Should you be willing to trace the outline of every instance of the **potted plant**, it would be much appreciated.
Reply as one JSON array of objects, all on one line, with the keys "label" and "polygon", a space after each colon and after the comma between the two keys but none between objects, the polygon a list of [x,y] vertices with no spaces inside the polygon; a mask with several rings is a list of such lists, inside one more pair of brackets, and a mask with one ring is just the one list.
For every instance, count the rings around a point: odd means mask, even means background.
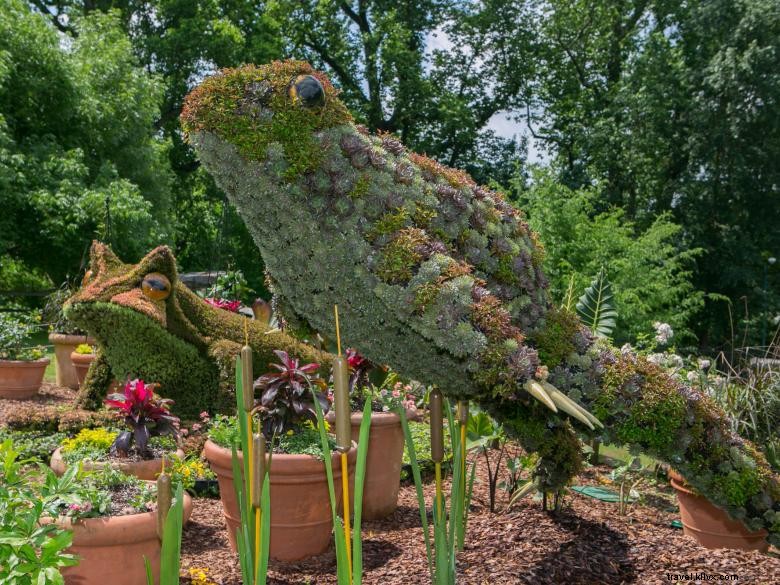
[{"label": "potted plant", "polygon": [[30,337],[36,330],[40,321],[40,315],[29,315],[15,316],[8,313],[0,313],[0,398],[25,399],[37,394],[42,383],[45,370],[51,360],[44,357],[44,348],[40,346],[30,347],[25,345]]},{"label": "potted plant", "polygon": [[[145,558],[148,562],[154,575],[160,574],[160,543],[157,523],[155,483],[129,476],[109,467],[84,474],[74,465],[59,479],[50,472],[40,489],[40,498],[56,525],[72,531],[72,544],[67,551],[80,559],[78,565],[62,569],[65,584],[90,583],[110,583],[114,585],[137,585],[146,581]],[[188,520],[192,510],[192,501],[189,494],[183,493],[184,523]]]},{"label": "potted plant", "polygon": [[111,467],[145,480],[153,480],[163,467],[163,459],[169,466],[172,454],[184,459],[184,452],[177,447],[179,419],[170,413],[171,400],[160,398],[154,394],[155,384],[145,384],[140,380],[133,380],[126,383],[123,394],[111,394],[105,402],[108,407],[117,409],[129,429],[122,431],[106,428],[82,429],[76,437],[65,439],[60,447],[52,454],[51,467],[58,474],[63,474],[68,466],[80,462],[86,470]]},{"label": "potted plant", "polygon": [[95,347],[86,343],[80,343],[70,355],[71,362],[76,373],[79,388],[83,384],[90,366],[95,358]]},{"label": "potted plant", "polygon": [[54,346],[55,360],[55,376],[57,385],[77,389],[79,385],[79,378],[71,356],[80,344],[95,345],[95,340],[88,336],[86,332],[78,328],[66,318],[63,312],[63,304],[77,289],[66,281],[60,288],[48,296],[43,312],[45,321],[49,323],[49,341]]},{"label": "potted plant", "polygon": [[763,529],[756,531],[749,531],[744,523],[729,516],[726,511],[716,506],[690,486],[677,471],[669,469],[668,476],[677,496],[684,533],[693,538],[704,547],[713,549],[726,548],[745,550],[757,550],[763,552],[768,551],[767,531]]},{"label": "potted plant", "polygon": [[[377,520],[389,516],[396,510],[400,485],[404,440],[404,436],[400,418],[397,413],[399,408],[404,408],[408,419],[417,419],[417,414],[414,400],[411,394],[412,387],[399,381],[395,373],[380,372],[376,366],[353,349],[347,349],[346,354],[350,372],[350,403],[352,414],[350,419],[352,439],[357,442],[361,425],[363,408],[367,399],[371,400],[371,420],[363,497],[363,520]],[[378,387],[373,383],[379,380],[377,373],[385,378]],[[326,418],[332,425],[335,419],[330,412]]]},{"label": "potted plant", "polygon": [[[298,361],[282,351],[275,351],[280,361],[270,365],[276,371],[265,374],[255,381],[255,389],[261,393],[255,410],[259,412],[262,429],[272,453],[270,469],[271,532],[270,541],[270,556],[278,560],[291,561],[322,553],[328,548],[331,538],[332,522],[326,472],[311,391],[312,387],[325,385],[322,381],[313,377],[319,364],[299,365]],[[217,476],[231,547],[236,551],[235,536],[240,520],[233,484],[232,455],[231,446],[238,441],[238,425],[235,417],[220,416],[213,419],[204,450],[205,456]],[[335,482],[340,481],[339,454],[334,452],[332,459]],[[350,474],[353,474],[356,451],[354,447],[349,451]],[[318,402],[327,409],[327,398],[318,390]],[[335,440],[330,447],[335,450]]]}]

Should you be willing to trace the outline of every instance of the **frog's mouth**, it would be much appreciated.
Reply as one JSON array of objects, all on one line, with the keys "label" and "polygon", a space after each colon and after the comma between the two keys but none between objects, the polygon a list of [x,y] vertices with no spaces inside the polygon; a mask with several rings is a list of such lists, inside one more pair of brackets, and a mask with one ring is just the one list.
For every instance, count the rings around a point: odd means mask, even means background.
[{"label": "frog's mouth", "polygon": [[103,345],[121,337],[137,337],[136,341],[140,341],[151,336],[153,329],[155,338],[162,332],[166,336],[174,337],[165,326],[165,312],[156,306],[156,302],[130,305],[98,300],[94,301],[81,301],[70,303],[66,306],[64,312],[66,317],[76,325],[88,331]]},{"label": "frog's mouth", "polygon": [[148,298],[139,287],[112,296],[109,301],[88,301],[75,298],[67,302],[64,308],[66,316],[74,321],[95,311],[92,307],[98,307],[102,305],[111,305],[135,312],[152,319],[163,328],[167,327],[166,305],[164,301],[156,301]]}]

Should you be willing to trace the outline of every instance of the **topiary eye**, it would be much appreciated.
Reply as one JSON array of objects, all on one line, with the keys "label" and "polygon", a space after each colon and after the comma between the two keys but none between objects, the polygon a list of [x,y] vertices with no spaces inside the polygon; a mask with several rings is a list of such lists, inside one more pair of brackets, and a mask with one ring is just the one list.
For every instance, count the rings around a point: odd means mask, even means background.
[{"label": "topiary eye", "polygon": [[304,106],[308,108],[323,106],[325,103],[325,93],[322,84],[314,77],[310,75],[300,75],[293,80],[289,90],[289,94],[292,100],[297,103],[299,102]]},{"label": "topiary eye", "polygon": [[144,294],[146,296],[152,300],[162,300],[167,299],[171,292],[171,285],[169,279],[164,275],[160,273],[150,273],[145,276],[142,282],[141,287]]}]

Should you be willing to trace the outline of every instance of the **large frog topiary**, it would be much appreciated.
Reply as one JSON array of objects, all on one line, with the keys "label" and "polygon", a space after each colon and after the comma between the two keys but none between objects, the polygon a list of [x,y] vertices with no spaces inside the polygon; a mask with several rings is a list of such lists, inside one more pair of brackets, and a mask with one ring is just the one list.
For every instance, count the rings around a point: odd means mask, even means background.
[{"label": "large frog topiary", "polygon": [[452,398],[475,400],[494,415],[529,449],[542,455],[534,472],[535,484],[542,490],[560,489],[581,467],[581,453],[576,431],[647,452],[674,465],[695,488],[753,529],[767,528],[772,542],[780,544],[780,481],[755,446],[730,432],[724,413],[707,397],[667,376],[659,367],[630,352],[620,352],[593,337],[576,316],[551,304],[542,267],[543,250],[518,210],[461,172],[409,151],[392,135],[371,135],[354,122],[326,77],[302,62],[290,61],[223,71],[206,80],[187,97],[181,118],[184,130],[203,163],[238,209],[263,257],[282,307],[317,330],[334,331],[332,306],[338,303],[342,317],[342,337],[375,362],[388,364],[401,373],[439,387]]},{"label": "large frog topiary", "polygon": [[67,317],[94,336],[98,345],[97,355],[80,390],[78,401],[81,407],[94,408],[100,406],[113,379],[140,378],[160,384],[160,394],[175,401],[174,411],[181,416],[195,418],[201,411],[230,410],[235,407],[235,397],[231,394],[235,379],[235,358],[244,343],[246,334],[253,351],[254,372],[264,372],[275,359],[271,351],[281,349],[303,361],[323,364],[325,372],[331,356],[293,338],[286,333],[271,329],[262,322],[209,305],[179,281],[174,257],[169,248],[162,246],[152,251],[136,265],[122,263],[105,244],[96,242],[92,245],[90,267],[82,287],[65,305]]}]

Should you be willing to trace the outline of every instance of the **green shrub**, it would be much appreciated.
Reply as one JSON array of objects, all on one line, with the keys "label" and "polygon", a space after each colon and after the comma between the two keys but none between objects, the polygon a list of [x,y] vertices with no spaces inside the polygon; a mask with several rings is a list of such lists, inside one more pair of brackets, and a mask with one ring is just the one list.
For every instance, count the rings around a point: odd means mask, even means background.
[{"label": "green shrub", "polygon": [[534,172],[532,187],[521,190],[519,204],[528,213],[529,223],[545,246],[544,269],[549,280],[552,296],[559,301],[564,298],[572,277],[575,292],[584,290],[602,267],[606,268],[615,296],[614,300],[618,314],[614,337],[618,343],[635,339],[639,334],[652,332],[652,321],[660,320],[669,323],[681,337],[691,337],[689,326],[691,318],[703,307],[704,295],[691,284],[693,262],[702,252],[698,249],[685,249],[681,240],[681,227],[671,221],[668,215],[662,215],[643,231],[626,220],[622,209],[598,210],[599,187],[571,190],[556,180],[549,171],[539,169]]}]

